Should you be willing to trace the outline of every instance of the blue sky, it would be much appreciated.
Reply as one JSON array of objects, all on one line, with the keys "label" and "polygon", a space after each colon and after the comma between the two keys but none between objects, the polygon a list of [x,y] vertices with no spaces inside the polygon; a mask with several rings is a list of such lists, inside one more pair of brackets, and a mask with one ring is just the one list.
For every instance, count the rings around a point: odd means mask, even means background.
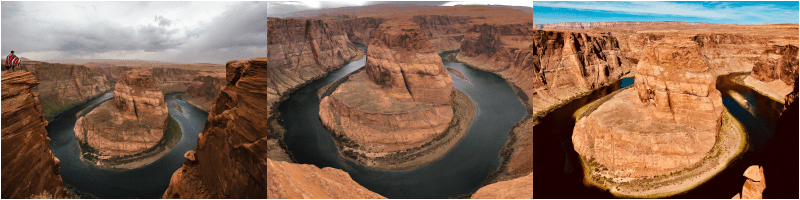
[{"label": "blue sky", "polygon": [[533,18],[535,24],[567,22],[623,21],[671,21],[702,22],[732,24],[788,23],[798,23],[799,12],[798,1],[768,2],[759,1],[739,2],[656,2],[652,1],[644,2],[619,2],[603,1],[583,2],[579,1],[559,2],[551,1],[547,2],[533,1]]}]

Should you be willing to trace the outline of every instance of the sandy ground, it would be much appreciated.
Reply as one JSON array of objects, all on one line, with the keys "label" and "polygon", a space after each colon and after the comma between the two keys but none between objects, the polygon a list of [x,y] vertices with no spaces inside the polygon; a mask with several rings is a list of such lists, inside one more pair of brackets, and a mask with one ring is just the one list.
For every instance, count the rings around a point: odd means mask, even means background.
[{"label": "sandy ground", "polygon": [[[702,162],[691,169],[686,169],[661,176],[623,179],[604,174],[602,170],[598,172],[588,168],[586,161],[582,159],[585,173],[589,173],[586,180],[589,184],[608,189],[613,194],[618,197],[655,198],[666,197],[682,193],[698,186],[711,178],[726,168],[729,162],[743,151],[746,145],[746,135],[742,126],[726,109],[723,116],[723,122],[717,143],[706,158]],[[592,180],[597,176],[601,177],[602,183],[598,183]]]},{"label": "sandy ground", "polygon": [[777,102],[783,103],[786,95],[792,92],[793,88],[785,83],[779,79],[774,80],[770,82],[763,82],[746,74],[743,83],[747,86],[760,93],[773,99],[779,101]]}]

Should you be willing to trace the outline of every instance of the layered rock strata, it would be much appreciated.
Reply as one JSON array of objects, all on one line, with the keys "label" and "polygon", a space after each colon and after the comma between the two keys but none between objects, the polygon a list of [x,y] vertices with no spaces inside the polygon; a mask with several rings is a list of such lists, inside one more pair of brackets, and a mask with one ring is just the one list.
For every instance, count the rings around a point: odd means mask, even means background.
[{"label": "layered rock strata", "polygon": [[776,45],[767,47],[754,65],[750,77],[745,78],[744,83],[775,99],[784,100],[784,97],[790,93],[798,77],[798,47],[794,45],[786,45],[784,46]]},{"label": "layered rock strata", "polygon": [[533,193],[534,189],[533,184],[533,173],[530,173],[526,176],[525,176],[511,180],[499,182],[482,187],[471,196],[471,199],[534,199]]},{"label": "layered rock strata", "polygon": [[225,78],[224,74],[218,73],[220,74],[215,74],[199,76],[192,80],[186,90],[186,95],[191,99],[186,99],[186,101],[195,106],[208,112],[216,100],[217,97],[222,88],[228,84],[227,80]]},{"label": "layered rock strata", "polygon": [[41,80],[39,85],[35,86],[33,90],[41,94],[40,98],[46,118],[50,118],[63,111],[73,106],[77,105],[101,95],[112,88],[111,82],[107,80],[103,74],[103,70],[98,68],[88,67],[81,65],[61,64],[31,61],[20,63],[20,68],[32,73],[38,80]]},{"label": "layered rock strata", "polygon": [[45,193],[50,194],[54,198],[63,198],[69,196],[68,192],[63,188],[63,182],[60,174],[60,162],[58,158],[54,157],[49,148],[50,140],[47,136],[45,127],[48,123],[43,113],[43,107],[40,103],[39,98],[40,94],[32,89],[40,83],[32,73],[21,71],[11,72],[6,70],[2,74],[2,198],[28,198]]},{"label": "layered rock strata", "polygon": [[732,199],[763,199],[762,193],[766,188],[766,184],[764,174],[764,169],[758,165],[754,165],[747,168],[743,175],[747,178],[743,186],[741,193],[737,193]]},{"label": "layered rock strata", "polygon": [[74,130],[75,136],[79,143],[86,144],[99,151],[101,159],[131,155],[139,153],[154,147],[161,139],[164,134],[168,112],[167,106],[158,84],[150,71],[143,69],[139,69],[126,72],[122,74],[115,88],[113,100],[103,103],[86,115],[77,120]]},{"label": "layered rock strata", "polygon": [[371,41],[375,31],[381,24],[388,19],[383,18],[371,17],[360,17],[360,18],[344,20],[340,22],[342,27],[348,38],[351,42],[358,43],[364,45],[369,45]]},{"label": "layered rock strata", "polygon": [[[287,98],[290,93],[305,84],[322,77],[332,70],[338,69],[348,63],[362,58],[365,52],[357,47],[348,40],[348,36],[341,26],[324,22],[320,20],[305,20],[268,18],[268,48],[265,67],[266,101],[266,134],[269,140],[273,140],[272,144],[277,144],[281,147],[284,129],[277,123],[278,112],[277,108],[280,102]],[[277,152],[269,155],[282,155],[279,157],[289,157],[289,153],[284,150],[280,154],[276,150],[284,148],[271,146],[271,149]],[[228,74],[241,72],[227,70]]]},{"label": "layered rock strata", "polygon": [[328,167],[320,169],[312,165],[297,164],[281,161],[274,161],[267,158],[267,198],[274,199],[297,199],[301,198],[324,199],[384,199],[386,198],[364,188],[350,178],[348,174],[341,170]]},{"label": "layered rock strata", "polygon": [[266,198],[268,193],[266,187],[268,178],[267,173],[267,152],[268,146],[266,128],[268,100],[267,73],[267,59],[262,57],[246,61],[229,61],[226,66],[227,70],[226,77],[228,85],[223,88],[209,114],[203,133],[199,135],[196,150],[187,152],[185,164],[173,174],[169,187],[162,198]]},{"label": "layered rock strata", "polygon": [[[375,158],[382,157],[405,151],[415,151],[424,145],[434,142],[450,127],[454,118],[453,103],[454,90],[451,79],[444,67],[441,59],[418,25],[411,21],[403,19],[386,21],[377,29],[368,50],[367,60],[365,70],[351,75],[348,80],[337,86],[331,94],[323,97],[320,104],[320,118],[323,124],[339,141],[337,146],[343,154],[358,154],[358,161],[375,168],[394,168],[382,164],[360,159],[360,157]],[[432,158],[424,163],[431,162],[437,158]]]},{"label": "layered rock strata", "polygon": [[720,93],[716,88],[716,75],[711,70],[707,61],[703,58],[697,45],[693,43],[676,43],[664,42],[654,44],[648,47],[645,57],[639,62],[634,86],[635,90],[624,91],[614,97],[622,100],[605,103],[589,116],[577,122],[572,138],[576,151],[587,160],[591,160],[614,171],[618,177],[640,177],[667,174],[685,168],[690,168],[702,160],[714,146],[720,129],[723,107]]},{"label": "layered rock strata", "polygon": [[416,15],[411,18],[411,21],[419,25],[424,34],[429,40],[437,53],[442,53],[446,51],[450,51],[459,50],[465,33],[466,33],[472,18],[468,16],[457,16],[435,15]]}]

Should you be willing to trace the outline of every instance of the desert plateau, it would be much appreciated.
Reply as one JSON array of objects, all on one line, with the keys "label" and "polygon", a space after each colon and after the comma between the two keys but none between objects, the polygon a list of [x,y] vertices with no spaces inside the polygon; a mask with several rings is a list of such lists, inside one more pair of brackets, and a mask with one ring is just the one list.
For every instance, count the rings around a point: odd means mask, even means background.
[{"label": "desert plateau", "polygon": [[1,121],[2,131],[2,199],[533,199],[679,198],[684,199],[796,199],[800,197],[798,78],[800,34],[800,6],[799,2],[733,1],[722,2],[606,1],[269,1],[87,2],[2,1]]}]

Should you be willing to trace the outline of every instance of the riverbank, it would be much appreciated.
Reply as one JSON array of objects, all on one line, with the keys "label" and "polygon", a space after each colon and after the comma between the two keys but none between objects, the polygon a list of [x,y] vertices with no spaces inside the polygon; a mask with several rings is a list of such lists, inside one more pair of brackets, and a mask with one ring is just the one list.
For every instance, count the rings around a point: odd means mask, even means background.
[{"label": "riverbank", "polygon": [[745,74],[739,75],[733,78],[733,82],[749,88],[769,98],[782,104],[785,104],[784,100],[786,95],[792,92],[793,88],[785,83],[779,79],[776,79],[770,82],[763,82],[751,76],[750,77],[749,73]]},{"label": "riverbank", "polygon": [[[452,150],[467,133],[470,125],[476,114],[476,109],[474,104],[466,94],[454,88],[453,93],[453,117],[445,131],[437,137],[429,142],[418,147],[401,151],[397,151],[376,153],[367,151],[343,133],[340,125],[328,128],[341,155],[346,158],[374,169],[393,170],[415,168],[426,165],[442,157]],[[352,72],[336,81],[329,84],[321,88],[316,92],[317,96],[321,99],[330,95],[343,83],[350,79],[350,77],[363,71],[363,68]],[[340,120],[335,119],[334,122],[340,122]]]},{"label": "riverbank", "polygon": [[722,121],[721,130],[714,147],[703,160],[693,167],[670,173],[658,176],[634,178],[620,178],[610,174],[614,173],[605,167],[592,160],[587,160],[582,155],[580,158],[584,173],[584,183],[588,186],[597,187],[608,191],[616,197],[629,198],[660,198],[672,196],[686,192],[702,184],[721,172],[736,158],[747,148],[747,136],[742,124],[731,115],[727,109],[724,110]]},{"label": "riverbank", "polygon": [[137,168],[147,165],[157,160],[167,154],[176,144],[180,142],[182,136],[182,132],[177,121],[170,115],[167,120],[165,132],[162,138],[156,145],[145,151],[132,155],[120,157],[112,157],[104,156],[98,151],[87,144],[79,144],[81,152],[80,158],[81,160],[91,162],[96,166],[102,168],[116,170],[125,170]]}]

